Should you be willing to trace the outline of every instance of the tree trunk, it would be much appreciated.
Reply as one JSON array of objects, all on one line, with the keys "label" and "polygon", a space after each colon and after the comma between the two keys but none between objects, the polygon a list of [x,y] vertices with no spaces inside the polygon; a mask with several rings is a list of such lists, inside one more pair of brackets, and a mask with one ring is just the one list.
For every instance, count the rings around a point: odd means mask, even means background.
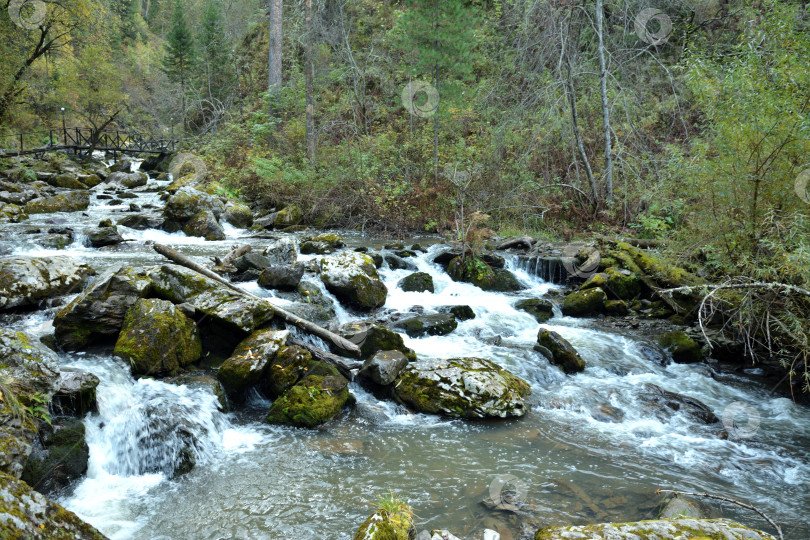
[{"label": "tree trunk", "polygon": [[589,160],[585,151],[578,123],[578,115],[576,101],[576,96],[569,53],[566,53],[567,75],[565,87],[570,106],[572,130],[580,157],[583,162],[590,187],[593,200],[593,206],[598,208],[599,202],[599,197],[598,188]]},{"label": "tree trunk", "polygon": [[613,167],[611,143],[610,115],[607,94],[607,73],[604,42],[604,11],[603,0],[596,0],[596,21],[598,40],[598,52],[600,68],[600,90],[603,121],[605,161],[605,177],[606,199],[608,206],[612,205],[613,199]]},{"label": "tree trunk", "polygon": [[275,113],[274,108],[273,99],[280,91],[282,84],[282,45],[283,13],[283,0],[269,0],[268,13],[269,11],[269,53],[268,64],[269,70],[268,91],[271,96],[271,101],[269,113],[272,117]]},{"label": "tree trunk", "polygon": [[306,98],[306,142],[307,156],[313,164],[315,161],[315,138],[313,85],[314,73],[314,58],[313,45],[314,35],[312,21],[312,0],[306,0],[305,5],[306,10],[305,15],[306,31],[307,35],[306,44],[305,88]]},{"label": "tree trunk", "polygon": [[[439,121],[440,123],[439,114],[439,108],[441,100],[436,104],[436,108],[434,112],[433,132],[433,155],[434,177],[434,181],[438,184],[438,172],[439,150]],[[439,82],[438,65],[434,69],[434,87],[438,94]]]}]

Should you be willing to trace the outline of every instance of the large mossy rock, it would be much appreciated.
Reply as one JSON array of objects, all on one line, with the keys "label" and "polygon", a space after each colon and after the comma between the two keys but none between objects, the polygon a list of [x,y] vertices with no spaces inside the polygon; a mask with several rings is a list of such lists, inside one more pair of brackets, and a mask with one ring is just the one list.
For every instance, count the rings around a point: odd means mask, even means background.
[{"label": "large mossy rock", "polygon": [[360,526],[354,536],[354,540],[412,540],[416,534],[413,522],[413,511],[403,503],[399,508],[379,509],[367,518]]},{"label": "large mossy rock", "polygon": [[222,217],[224,221],[237,228],[249,228],[253,223],[253,213],[248,205],[240,202],[231,201],[226,204],[224,213]]},{"label": "large mossy rock", "polygon": [[45,257],[34,257],[15,256],[11,257],[0,257],[0,310],[22,306],[36,305],[46,298],[72,293],[76,291],[86,277],[95,273],[87,264],[78,264],[74,259],[65,256]]},{"label": "large mossy rock", "polygon": [[31,488],[27,484],[8,475],[0,473],[0,537],[11,539],[85,540],[106,540],[106,537],[90,525],[84,522],[75,515]]},{"label": "large mossy rock", "polygon": [[133,375],[149,375],[154,376],[173,375],[180,369],[198,360],[203,350],[195,323],[169,301],[157,299],[138,299],[127,312],[113,353],[130,362]]},{"label": "large mossy rock", "polygon": [[244,399],[246,391],[261,382],[279,350],[286,346],[289,335],[289,331],[283,330],[266,329],[253,332],[248,337],[241,341],[232,354],[218,369],[217,376],[222,383],[229,395],[239,400]]},{"label": "large mossy rock", "polygon": [[262,253],[273,265],[290,265],[296,263],[298,253],[295,240],[291,238],[284,237],[276,240],[264,249]]},{"label": "large mossy rock", "polygon": [[52,176],[45,177],[44,180],[45,181],[52,186],[59,188],[78,190],[87,189],[88,185],[80,181],[78,177],[75,173],[65,172],[67,173],[56,174]]},{"label": "large mossy rock", "polygon": [[660,336],[658,340],[659,345],[670,353],[674,362],[679,363],[693,363],[700,362],[703,357],[703,353],[699,344],[690,338],[687,334],[682,331],[671,331]]},{"label": "large mossy rock", "polygon": [[641,290],[641,280],[636,274],[628,270],[622,270],[611,266],[604,271],[593,275],[584,282],[580,287],[580,291],[591,289],[598,287],[607,293],[612,297],[622,300],[632,300],[640,294]]},{"label": "large mossy rock", "polygon": [[293,345],[280,347],[267,371],[263,386],[270,396],[274,398],[282,395],[306,375],[309,370],[316,367],[313,362],[311,353],[300,346]]},{"label": "large mossy rock", "polygon": [[541,348],[541,350],[551,363],[559,366],[565,373],[569,374],[583,371],[586,366],[585,362],[573,346],[566,340],[556,332],[541,327],[538,333],[537,341]]},{"label": "large mossy rock", "polygon": [[177,304],[190,303],[196,311],[221,324],[246,333],[251,332],[273,318],[274,310],[270,302],[257,298],[244,296],[216,281],[184,267],[170,264],[151,268],[148,273],[153,291],[153,295]]},{"label": "large mossy rock", "polygon": [[148,181],[148,177],[146,173],[138,172],[127,173],[125,172],[112,172],[106,179],[107,183],[113,184],[117,184],[125,188],[129,189],[146,185]]},{"label": "large mossy rock", "polygon": [[357,321],[340,326],[338,331],[340,335],[359,346],[361,358],[368,358],[380,351],[387,351],[396,350],[402,352],[411,361],[416,361],[416,355],[413,350],[405,346],[402,336],[398,333],[372,321]]},{"label": "large mossy rock", "polygon": [[217,218],[223,214],[225,209],[224,205],[219,198],[190,187],[184,187],[175,192],[167,201],[164,210],[164,214],[168,219],[180,222],[185,222],[201,212],[207,210],[213,212]]},{"label": "large mossy rock", "polygon": [[592,316],[605,312],[605,305],[607,301],[607,295],[601,288],[597,287],[570,293],[564,298],[561,310],[564,315],[578,317]]},{"label": "large mossy rock", "polygon": [[85,439],[85,425],[79,418],[63,418],[54,421],[52,425],[42,424],[39,431],[37,440],[33,450],[26,463],[21,479],[30,485],[36,486],[38,491],[45,494],[49,494],[67,486],[72,481],[80,477],[86,473],[88,467],[89,449]]},{"label": "large mossy rock", "polygon": [[213,241],[224,240],[226,236],[213,211],[209,210],[202,210],[196,214],[184,224],[182,230],[186,235],[205,238],[206,240]]},{"label": "large mossy rock", "polygon": [[296,263],[291,265],[272,265],[262,270],[257,280],[257,284],[262,288],[269,289],[296,290],[302,278],[305,271],[305,267],[303,263]]},{"label": "large mossy rock", "polygon": [[487,291],[512,292],[523,290],[525,286],[510,272],[502,268],[494,268],[479,258],[468,256],[454,257],[447,266],[447,272],[454,281],[467,282]]},{"label": "large mossy rock", "polygon": [[274,217],[273,222],[273,227],[280,229],[300,224],[303,216],[301,209],[295,205],[291,205],[277,212]]},{"label": "large mossy rock", "polygon": [[425,272],[415,272],[400,280],[397,285],[400,289],[406,292],[427,292],[434,293],[434,283],[431,275]]},{"label": "large mossy rock", "polygon": [[458,324],[455,317],[452,313],[440,313],[436,314],[419,315],[401,320],[393,324],[394,328],[404,331],[409,337],[440,336],[446,335],[452,332],[457,328]]},{"label": "large mossy rock", "polygon": [[702,280],[684,269],[666,262],[660,257],[655,254],[630,245],[631,244],[620,242],[615,245],[620,252],[618,258],[626,265],[627,269],[635,272],[634,265],[644,274],[648,276],[661,286],[665,288],[670,288],[700,284]]},{"label": "large mossy rock", "polygon": [[342,302],[359,310],[367,311],[384,306],[387,296],[387,288],[380,278],[372,259],[365,254],[353,252],[345,252],[338,255],[322,258],[320,266],[321,278],[327,289]]},{"label": "large mossy rock", "polygon": [[335,233],[324,233],[312,238],[305,239],[300,248],[302,254],[319,254],[321,255],[333,253],[345,245],[343,238]]},{"label": "large mossy rock", "polygon": [[338,373],[334,375],[309,375],[305,377],[291,388],[283,395],[274,401],[268,412],[266,420],[270,423],[312,428],[326,423],[334,419],[341,411],[349,399],[348,381]]},{"label": "large mossy rock", "polygon": [[29,338],[26,334],[8,329],[0,329],[0,379],[3,383],[2,398],[0,402],[0,471],[19,478],[35,441],[37,432],[37,422],[27,409],[48,402],[57,388],[59,379],[58,358],[54,352],[42,345],[40,341]]},{"label": "large mossy rock", "polygon": [[468,418],[502,418],[523,416],[526,412],[525,398],[530,392],[530,387],[526,382],[510,373],[489,360],[478,358],[451,358],[453,359],[424,361],[407,366],[396,380],[394,393],[397,399],[418,412]]},{"label": "large mossy rock", "polygon": [[608,523],[559,527],[549,527],[537,531],[534,540],[568,540],[577,538],[592,540],[636,540],[643,539],[696,540],[711,539],[734,540],[776,540],[773,536],[764,532],[755,530],[726,519],[703,519],[682,518],[673,520],[665,519],[623,523]]},{"label": "large mossy rock", "polygon": [[152,291],[152,282],[148,275],[148,270],[143,268],[111,269],[100,275],[80,294],[56,314],[54,321],[56,342],[62,347],[69,350],[77,350],[97,341],[114,339],[120,330],[125,316],[130,307],[140,298],[146,297]]},{"label": "large mossy rock", "polygon": [[530,314],[540,323],[544,323],[553,317],[553,304],[550,300],[542,298],[530,298],[528,299],[520,300],[515,304],[515,308]]},{"label": "large mossy rock", "polygon": [[83,211],[88,208],[90,201],[90,194],[86,191],[71,191],[48,197],[42,197],[31,200],[24,206],[26,214],[36,214],[62,212],[72,212]]}]

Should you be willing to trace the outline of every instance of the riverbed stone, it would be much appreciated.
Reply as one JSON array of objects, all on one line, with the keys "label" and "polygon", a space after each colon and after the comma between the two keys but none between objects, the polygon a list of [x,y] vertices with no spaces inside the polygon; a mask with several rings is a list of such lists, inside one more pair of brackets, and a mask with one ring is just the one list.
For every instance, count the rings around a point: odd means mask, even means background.
[{"label": "riverbed stone", "polygon": [[607,295],[599,286],[594,288],[572,292],[565,296],[561,309],[563,315],[578,317],[592,316],[605,311],[605,304],[607,300]]},{"label": "riverbed stone", "polygon": [[173,263],[150,268],[148,274],[154,295],[177,304],[189,303],[200,313],[217,322],[245,333],[251,332],[274,317],[274,310],[271,303],[262,299],[245,296],[208,277]]},{"label": "riverbed stone", "polygon": [[531,393],[528,383],[508,372],[490,360],[470,357],[441,360],[424,360],[406,367],[399,376],[394,386],[396,399],[419,412],[467,418],[502,418],[523,416],[527,409],[525,398]]},{"label": "riverbed stone", "polygon": [[258,277],[257,282],[260,287],[267,289],[274,289],[293,290],[297,288],[305,271],[305,267],[303,263],[296,263],[291,265],[272,265],[264,269]]},{"label": "riverbed stone", "polygon": [[282,229],[291,226],[297,225],[301,222],[303,214],[300,208],[294,205],[290,205],[277,212],[273,219],[273,226],[278,229]]},{"label": "riverbed stone", "polygon": [[57,416],[67,416],[82,417],[91,412],[96,410],[96,392],[100,381],[98,377],[89,372],[75,368],[64,367],[60,369],[58,387],[52,399],[52,408]]},{"label": "riverbed stone", "polygon": [[62,212],[72,212],[83,211],[88,208],[90,201],[90,197],[87,191],[76,191],[65,192],[52,196],[35,198],[27,203],[24,208],[26,214],[36,214]]},{"label": "riverbed stone", "polygon": [[361,524],[356,533],[353,540],[410,540],[416,538],[416,532],[413,522],[413,510],[404,502],[398,507],[384,509],[380,508],[372,514]]},{"label": "riverbed stone", "polygon": [[394,328],[404,331],[410,337],[435,336],[441,336],[446,335],[454,331],[458,325],[454,315],[450,313],[436,313],[438,314],[419,315],[414,317],[410,317],[399,321],[394,324]]},{"label": "riverbed stone", "polygon": [[160,228],[164,220],[157,216],[146,214],[132,214],[124,217],[118,220],[116,224],[136,230],[155,229]]},{"label": "riverbed stone", "polygon": [[72,189],[79,190],[88,188],[88,186],[79,180],[77,174],[68,172],[59,174],[55,174],[44,179],[48,183],[53,186],[59,188]]},{"label": "riverbed stone", "polygon": [[95,272],[88,265],[77,263],[73,258],[65,256],[43,257],[12,256],[10,257],[0,257],[0,310],[24,306],[36,305],[47,298],[68,294],[77,290],[84,280]]},{"label": "riverbed stone", "polygon": [[643,383],[638,398],[652,408],[654,414],[663,419],[667,419],[677,413],[682,413],[697,421],[708,425],[719,423],[719,419],[707,405],[695,398],[666,390],[652,383]]},{"label": "riverbed stone", "polygon": [[564,372],[568,374],[580,372],[585,369],[586,364],[574,347],[558,333],[545,328],[541,328],[538,333],[537,341],[539,345],[549,351],[551,355],[548,359],[551,363],[560,367]]},{"label": "riverbed stone", "polygon": [[416,265],[406,260],[406,259],[395,254],[387,254],[383,256],[384,261],[388,264],[389,268],[394,270],[399,269],[414,271],[416,270]]},{"label": "riverbed stone", "polygon": [[334,419],[342,410],[349,399],[348,380],[339,375],[308,375],[273,402],[267,414],[266,421],[274,424],[283,424],[311,428],[324,424]]},{"label": "riverbed stone", "polygon": [[295,345],[281,346],[267,370],[263,386],[270,396],[275,398],[282,395],[293,386],[314,367],[311,353],[302,347]]},{"label": "riverbed stone", "polygon": [[447,267],[447,272],[454,281],[467,282],[487,291],[512,292],[523,290],[525,286],[510,272],[502,268],[493,268],[481,259],[469,256],[457,256],[450,261]]},{"label": "riverbed stone", "polygon": [[474,319],[476,316],[474,310],[468,305],[458,305],[456,306],[446,306],[439,309],[440,313],[452,313],[458,321],[464,321]]},{"label": "riverbed stone", "polygon": [[270,262],[270,264],[295,264],[297,261],[297,248],[294,238],[284,237],[276,240],[264,249],[262,253]]},{"label": "riverbed stone", "polygon": [[147,185],[148,179],[147,174],[140,172],[134,172],[130,173],[122,172],[113,172],[107,177],[106,182],[109,184],[116,184],[128,189]]},{"label": "riverbed stone", "polygon": [[134,375],[147,375],[158,376],[175,374],[179,369],[199,360],[202,350],[201,342],[195,323],[173,304],[169,301],[157,299],[138,299],[126,314],[121,331],[115,346],[114,353],[129,362]]},{"label": "riverbed stone", "polygon": [[114,339],[120,330],[125,316],[130,307],[140,298],[147,296],[152,291],[152,282],[148,275],[148,270],[140,267],[121,267],[108,270],[100,275],[81,293],[57,313],[54,319],[55,337],[59,346],[69,350],[77,350],[97,341]]},{"label": "riverbed stone", "polygon": [[182,230],[186,235],[191,236],[202,237],[210,241],[224,240],[226,236],[214,213],[210,210],[203,210],[195,215],[185,223]]},{"label": "riverbed stone", "polygon": [[212,212],[216,218],[220,217],[224,211],[224,206],[218,197],[211,195],[190,187],[184,187],[175,192],[167,201],[164,210],[164,214],[168,219],[180,222],[185,222],[201,212],[207,210]]},{"label": "riverbed stone", "polygon": [[553,304],[550,300],[542,298],[531,298],[518,301],[515,305],[516,309],[527,312],[531,315],[540,323],[544,323],[553,317]]},{"label": "riverbed stone", "polygon": [[90,525],[84,522],[75,515],[31,488],[27,484],[8,475],[0,473],[0,525],[4,538],[21,538],[59,540],[106,540],[106,537]]},{"label": "riverbed stone", "polygon": [[683,331],[670,331],[660,336],[658,340],[659,345],[670,353],[674,362],[679,363],[691,363],[700,362],[703,357],[702,349],[698,343],[693,340]]},{"label": "riverbed stone", "polygon": [[253,214],[249,206],[244,203],[234,201],[230,201],[225,205],[225,210],[222,217],[224,221],[235,227],[244,229],[250,227],[253,223]]},{"label": "riverbed stone", "polygon": [[307,239],[301,244],[300,248],[301,254],[319,254],[321,255],[333,253],[345,245],[343,238],[339,235],[335,233],[323,233],[312,238]]},{"label": "riverbed stone", "polygon": [[371,258],[361,253],[351,252],[344,252],[337,255],[323,258],[320,264],[321,278],[327,289],[342,302],[359,310],[366,311],[381,307],[385,303],[387,295],[387,288],[381,279]]},{"label": "riverbed stone", "polygon": [[681,540],[701,539],[746,540],[776,540],[773,536],[767,533],[753,529],[727,519],[703,519],[681,518],[671,520],[665,519],[623,523],[608,523],[559,527],[550,527],[541,529],[535,533],[534,540],[570,540],[574,539],[601,540],[636,540],[650,538]]},{"label": "riverbed stone", "polygon": [[396,350],[402,352],[411,362],[416,361],[416,355],[413,350],[405,346],[402,336],[396,332],[372,321],[355,321],[341,326],[338,330],[339,335],[358,345],[360,349],[360,357],[366,359],[380,351]]},{"label": "riverbed stone", "polygon": [[248,389],[260,383],[263,379],[267,370],[279,350],[286,346],[290,331],[282,330],[266,329],[255,331],[238,344],[232,355],[220,366],[217,372],[217,376],[230,396],[238,400],[244,399]]},{"label": "riverbed stone", "polygon": [[381,386],[388,386],[394,382],[404,367],[408,365],[409,360],[401,351],[381,351],[376,353],[365,361],[359,372],[360,375],[368,379]]},{"label": "riverbed stone", "polygon": [[32,452],[29,456],[20,479],[35,487],[43,494],[50,494],[66,486],[86,473],[88,467],[89,449],[85,439],[85,426],[81,419],[64,417],[53,420],[52,426],[44,423],[40,427]]},{"label": "riverbed stone", "polygon": [[120,234],[115,226],[108,226],[104,227],[99,227],[88,230],[86,234],[86,238],[84,244],[87,247],[91,247],[98,248],[118,244],[124,242],[123,238]]},{"label": "riverbed stone", "polygon": [[431,275],[425,272],[415,272],[401,279],[397,284],[400,289],[406,292],[434,292],[434,283]]},{"label": "riverbed stone", "polygon": [[209,390],[216,396],[220,410],[226,412],[230,409],[226,391],[224,387],[213,373],[201,371],[191,371],[193,372],[184,373],[177,376],[163,379],[163,382],[169,384],[182,385],[199,388],[204,388]]}]

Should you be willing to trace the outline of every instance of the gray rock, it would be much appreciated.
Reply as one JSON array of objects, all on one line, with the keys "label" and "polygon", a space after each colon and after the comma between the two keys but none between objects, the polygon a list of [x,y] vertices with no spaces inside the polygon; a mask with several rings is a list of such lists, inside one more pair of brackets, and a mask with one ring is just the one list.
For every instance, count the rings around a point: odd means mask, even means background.
[{"label": "gray rock", "polygon": [[213,211],[209,210],[202,210],[196,214],[186,222],[182,229],[185,234],[189,236],[203,237],[207,240],[212,241],[224,240],[226,236]]},{"label": "gray rock", "polygon": [[268,257],[251,251],[237,258],[233,263],[234,266],[238,271],[243,272],[253,269],[260,271],[271,266],[272,262]]},{"label": "gray rock", "polygon": [[88,467],[89,449],[85,439],[85,426],[80,419],[63,417],[53,421],[52,426],[44,423],[40,426],[38,436],[34,443],[33,450],[26,463],[21,479],[30,485],[35,486],[40,493],[49,494],[67,486],[74,480],[85,474]]},{"label": "gray rock", "polygon": [[249,228],[253,223],[253,215],[250,207],[243,203],[230,201],[226,204],[224,213],[222,217],[224,221],[238,228]]},{"label": "gray rock", "polygon": [[68,294],[76,291],[86,277],[95,273],[87,264],[78,264],[74,259],[65,256],[45,257],[34,257],[16,256],[0,258],[0,309],[7,309],[21,306],[36,305],[46,298]]},{"label": "gray rock", "polygon": [[394,328],[404,331],[409,337],[414,337],[447,335],[457,328],[458,324],[453,314],[449,313],[440,313],[438,314],[421,315],[401,320],[394,324]]},{"label": "gray rock", "polygon": [[303,263],[297,263],[292,265],[274,265],[264,269],[258,277],[258,285],[263,288],[270,289],[286,289],[291,290],[297,288],[304,273],[305,267]]},{"label": "gray rock", "polygon": [[515,308],[526,312],[533,316],[539,323],[544,323],[553,317],[553,304],[550,300],[537,298],[532,298],[519,301],[515,304]]},{"label": "gray rock", "polygon": [[270,245],[263,251],[263,255],[268,258],[271,264],[281,265],[288,264],[293,264],[297,262],[297,248],[294,240],[290,238],[280,238]]},{"label": "gray rock", "polygon": [[129,189],[146,185],[148,181],[148,176],[144,173],[136,172],[132,173],[120,172],[111,172],[105,181],[109,184],[115,184]]},{"label": "gray rock", "polygon": [[367,378],[380,385],[385,386],[392,384],[402,370],[409,362],[408,358],[400,351],[380,351],[375,354],[364,362],[359,374]]},{"label": "gray rock", "polygon": [[126,216],[118,220],[117,224],[123,226],[133,229],[140,230],[160,228],[163,222],[162,218],[145,214],[136,214],[132,215]]},{"label": "gray rock", "polygon": [[68,416],[83,417],[88,413],[96,410],[97,406],[96,399],[96,390],[100,381],[94,374],[79,369],[66,367],[61,369],[58,387],[52,399],[52,406],[55,414],[59,416]]},{"label": "gray rock", "polygon": [[713,424],[721,422],[707,405],[694,398],[673,392],[667,391],[656,385],[651,383],[644,383],[638,398],[655,408],[655,414],[662,418],[668,418],[679,412],[687,415],[698,421],[707,424]]},{"label": "gray rock", "polygon": [[583,371],[586,366],[585,362],[573,346],[566,340],[556,332],[549,330],[545,328],[541,328],[538,333],[537,344],[537,350],[546,356],[552,364],[560,366],[565,373],[574,373]]},{"label": "gray rock", "polygon": [[322,258],[320,265],[321,272],[320,276],[327,289],[341,301],[352,307],[366,311],[383,306],[387,296],[387,288],[380,278],[373,262],[369,257],[363,254],[354,252],[344,252],[338,255]]},{"label": "gray rock", "polygon": [[434,283],[431,275],[425,272],[415,272],[400,280],[397,285],[400,289],[406,292],[434,292]]},{"label": "gray rock", "polygon": [[544,528],[535,533],[535,540],[568,540],[577,539],[600,540],[635,540],[642,538],[681,539],[702,537],[711,538],[721,538],[725,540],[776,540],[773,536],[764,532],[755,530],[726,519],[701,519],[684,518],[671,520],[666,519],[624,523],[612,523]]},{"label": "gray rock", "polygon": [[87,247],[91,247],[98,248],[111,245],[115,245],[124,242],[123,238],[119,233],[116,227],[100,227],[91,229],[87,231],[87,235],[84,244]]},{"label": "gray rock", "polygon": [[408,261],[401,257],[394,254],[387,254],[382,257],[391,269],[404,269],[414,271],[416,270],[416,266],[412,263]]}]

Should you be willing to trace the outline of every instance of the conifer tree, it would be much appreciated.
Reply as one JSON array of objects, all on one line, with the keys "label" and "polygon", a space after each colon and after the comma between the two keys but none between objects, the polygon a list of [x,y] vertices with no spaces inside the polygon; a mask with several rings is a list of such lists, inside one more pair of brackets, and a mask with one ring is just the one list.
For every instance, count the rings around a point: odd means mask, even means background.
[{"label": "conifer tree", "polygon": [[229,65],[228,52],[230,48],[223,27],[222,16],[218,4],[213,0],[209,0],[202,15],[200,39],[202,46],[202,59],[201,63],[204,70],[204,81],[209,98],[214,98],[222,100],[232,83],[232,75]]},{"label": "conifer tree", "polygon": [[185,100],[188,85],[191,79],[196,60],[192,35],[187,25],[182,2],[177,0],[175,6],[172,18],[172,26],[167,36],[166,55],[162,61],[162,69],[171,82],[178,83],[181,89],[182,115],[185,123],[186,104]]}]

